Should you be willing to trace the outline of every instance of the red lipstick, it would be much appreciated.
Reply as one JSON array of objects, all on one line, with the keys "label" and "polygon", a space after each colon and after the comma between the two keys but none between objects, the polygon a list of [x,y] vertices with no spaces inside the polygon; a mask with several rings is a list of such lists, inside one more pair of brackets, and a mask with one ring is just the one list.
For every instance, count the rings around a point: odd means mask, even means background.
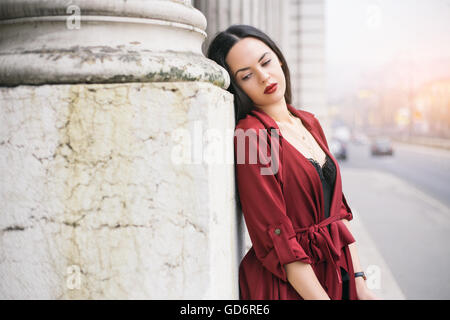
[{"label": "red lipstick", "polygon": [[277,89],[278,85],[277,83],[273,83],[266,87],[264,92],[265,94],[269,94],[274,93]]}]

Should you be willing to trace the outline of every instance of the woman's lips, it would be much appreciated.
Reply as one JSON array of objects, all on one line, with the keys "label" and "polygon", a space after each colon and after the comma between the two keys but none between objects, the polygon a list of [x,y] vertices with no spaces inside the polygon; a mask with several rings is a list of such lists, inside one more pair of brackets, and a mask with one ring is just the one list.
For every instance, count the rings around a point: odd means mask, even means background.
[{"label": "woman's lips", "polygon": [[278,86],[278,85],[279,84],[275,83],[273,84],[272,84],[267,87],[266,88],[264,92],[266,94],[270,94],[276,91]]}]

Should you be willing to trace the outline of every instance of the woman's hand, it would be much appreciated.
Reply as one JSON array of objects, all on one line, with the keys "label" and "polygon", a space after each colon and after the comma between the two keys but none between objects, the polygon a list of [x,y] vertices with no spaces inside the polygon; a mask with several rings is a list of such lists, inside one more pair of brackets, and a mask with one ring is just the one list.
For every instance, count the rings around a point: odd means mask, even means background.
[{"label": "woman's hand", "polygon": [[381,300],[381,299],[377,297],[374,293],[367,288],[365,281],[362,277],[356,277],[355,280],[356,286],[357,296],[359,300]]}]

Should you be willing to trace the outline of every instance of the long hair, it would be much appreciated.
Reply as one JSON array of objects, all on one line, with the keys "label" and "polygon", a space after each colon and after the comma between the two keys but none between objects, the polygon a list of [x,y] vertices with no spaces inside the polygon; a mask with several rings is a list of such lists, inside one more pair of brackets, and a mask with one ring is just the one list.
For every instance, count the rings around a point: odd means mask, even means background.
[{"label": "long hair", "polygon": [[227,90],[234,95],[235,120],[237,125],[239,120],[245,118],[248,113],[254,108],[254,104],[248,96],[239,86],[236,82],[228,65],[225,60],[232,47],[240,40],[247,37],[252,37],[260,40],[266,44],[277,56],[282,65],[282,69],[286,80],[286,86],[285,97],[286,103],[291,104],[292,101],[290,74],[287,63],[281,51],[272,39],[266,34],[260,30],[250,25],[232,25],[225,30],[216,34],[209,46],[207,52],[207,57],[226,69],[230,77],[230,85]]}]

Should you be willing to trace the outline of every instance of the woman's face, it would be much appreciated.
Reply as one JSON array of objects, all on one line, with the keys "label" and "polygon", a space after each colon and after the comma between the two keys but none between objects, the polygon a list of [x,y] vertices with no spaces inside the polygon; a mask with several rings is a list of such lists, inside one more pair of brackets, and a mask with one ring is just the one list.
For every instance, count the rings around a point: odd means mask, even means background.
[{"label": "woman's face", "polygon": [[[284,98],[286,87],[286,80],[279,60],[277,56],[265,43],[258,39],[250,37],[246,37],[237,42],[231,49],[226,58],[226,62],[231,70],[231,75],[239,86],[249,97],[256,106],[260,107],[273,104]],[[266,88],[274,83],[278,84],[267,92]]]}]

